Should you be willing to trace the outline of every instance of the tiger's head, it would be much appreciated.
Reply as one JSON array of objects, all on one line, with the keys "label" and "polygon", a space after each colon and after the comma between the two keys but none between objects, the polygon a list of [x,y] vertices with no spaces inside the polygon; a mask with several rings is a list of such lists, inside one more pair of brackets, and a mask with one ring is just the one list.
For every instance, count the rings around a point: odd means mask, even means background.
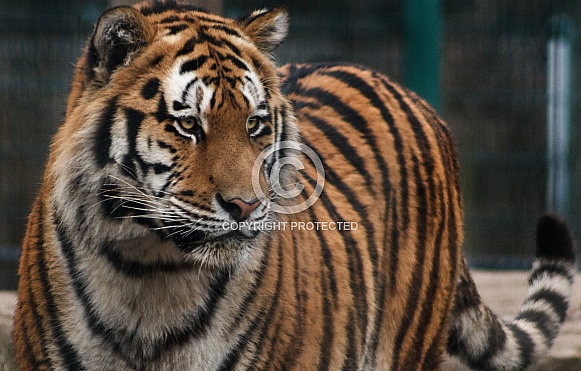
[{"label": "tiger's head", "polygon": [[230,264],[246,249],[250,248],[261,231],[248,228],[224,228],[232,223],[266,221],[272,218],[267,202],[260,202],[253,186],[253,176],[264,195],[269,193],[264,167],[259,172],[253,171],[256,159],[262,150],[278,141],[296,137],[296,130],[289,104],[281,94],[276,69],[270,54],[287,34],[287,15],[284,9],[261,10],[237,20],[223,18],[188,6],[166,1],[110,9],[101,16],[78,64],[64,124],[56,138],[54,159],[55,191],[61,193],[62,209],[80,207],[100,215],[88,213],[87,218],[106,218],[106,226],[95,227],[107,235],[111,230],[128,238],[153,231],[165,241],[170,239],[192,259],[212,265]]}]

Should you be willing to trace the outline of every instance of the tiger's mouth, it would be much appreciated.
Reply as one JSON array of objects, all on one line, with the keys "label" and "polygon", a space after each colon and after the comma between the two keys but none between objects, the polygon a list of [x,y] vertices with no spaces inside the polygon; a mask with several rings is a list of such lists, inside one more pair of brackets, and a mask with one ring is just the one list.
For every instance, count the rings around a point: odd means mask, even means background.
[{"label": "tiger's mouth", "polygon": [[256,230],[241,229],[237,230],[227,230],[223,229],[215,230],[195,230],[182,226],[176,226],[163,229],[166,235],[165,238],[171,238],[180,250],[190,253],[203,248],[221,248],[240,249],[248,247],[257,236],[259,235],[260,231]]}]

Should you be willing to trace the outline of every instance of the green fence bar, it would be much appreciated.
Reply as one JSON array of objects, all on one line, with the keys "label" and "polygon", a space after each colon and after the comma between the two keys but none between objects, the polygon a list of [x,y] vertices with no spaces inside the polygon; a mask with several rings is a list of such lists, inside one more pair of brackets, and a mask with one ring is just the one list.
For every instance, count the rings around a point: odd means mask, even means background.
[{"label": "green fence bar", "polygon": [[440,58],[441,50],[440,43],[441,27],[440,0],[405,0],[403,4],[404,46],[404,84],[429,102],[434,108],[439,109],[440,105]]}]

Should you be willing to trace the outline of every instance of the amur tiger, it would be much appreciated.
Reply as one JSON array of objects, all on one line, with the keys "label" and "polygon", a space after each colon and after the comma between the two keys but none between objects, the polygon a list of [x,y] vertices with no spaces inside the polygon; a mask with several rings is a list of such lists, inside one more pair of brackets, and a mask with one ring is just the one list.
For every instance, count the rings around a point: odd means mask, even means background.
[{"label": "amur tiger", "polygon": [[288,65],[277,70],[271,54],[287,33],[287,14],[283,8],[256,11],[243,19],[228,19],[171,1],[160,1],[104,11],[77,65],[64,122],[53,141],[41,189],[30,215],[19,268],[20,280],[13,336],[18,363],[23,370],[435,370],[446,353],[457,356],[477,370],[522,370],[547,352],[564,319],[571,290],[574,254],[571,237],[565,223],[552,216],[541,217],[537,229],[537,253],[525,302],[515,320],[501,321],[480,301],[462,254],[462,208],[456,151],[447,127],[424,101],[380,74],[358,66],[339,64]]}]

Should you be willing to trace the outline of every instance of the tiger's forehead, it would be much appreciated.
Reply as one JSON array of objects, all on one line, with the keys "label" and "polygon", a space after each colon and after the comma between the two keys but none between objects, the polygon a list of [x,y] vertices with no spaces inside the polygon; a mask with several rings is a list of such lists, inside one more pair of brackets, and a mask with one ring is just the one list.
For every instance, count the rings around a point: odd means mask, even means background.
[{"label": "tiger's forehead", "polygon": [[225,18],[215,15],[198,11],[180,12],[172,12],[158,13],[147,15],[146,16],[151,23],[157,30],[157,38],[184,44],[182,49],[177,54],[187,54],[198,44],[206,43],[223,51],[229,50],[236,55],[240,55],[241,50],[239,46],[235,46],[231,41],[235,39],[246,43],[250,43],[250,41],[237,25],[234,20]]},{"label": "tiger's forehead", "polygon": [[262,105],[266,99],[265,89],[253,60],[245,49],[251,44],[231,22],[222,22],[217,18],[208,20],[204,14],[200,19],[193,13],[167,16],[158,20],[158,36],[156,42],[164,52],[166,74],[161,82],[164,98],[167,103],[168,112],[173,116],[198,115],[214,110],[219,110],[225,107],[232,107],[249,113]]},{"label": "tiger's forehead", "polygon": [[[231,108],[249,113],[257,108],[266,98],[265,90],[256,74],[252,69],[232,71],[228,71],[228,76],[224,71],[224,67],[215,67],[220,61],[207,60],[200,62],[195,59],[184,58],[176,60],[169,73],[163,83],[163,93],[168,104],[168,111],[175,116],[180,116],[187,114],[200,116],[204,113]],[[185,68],[192,64],[200,64],[200,68]]]}]

